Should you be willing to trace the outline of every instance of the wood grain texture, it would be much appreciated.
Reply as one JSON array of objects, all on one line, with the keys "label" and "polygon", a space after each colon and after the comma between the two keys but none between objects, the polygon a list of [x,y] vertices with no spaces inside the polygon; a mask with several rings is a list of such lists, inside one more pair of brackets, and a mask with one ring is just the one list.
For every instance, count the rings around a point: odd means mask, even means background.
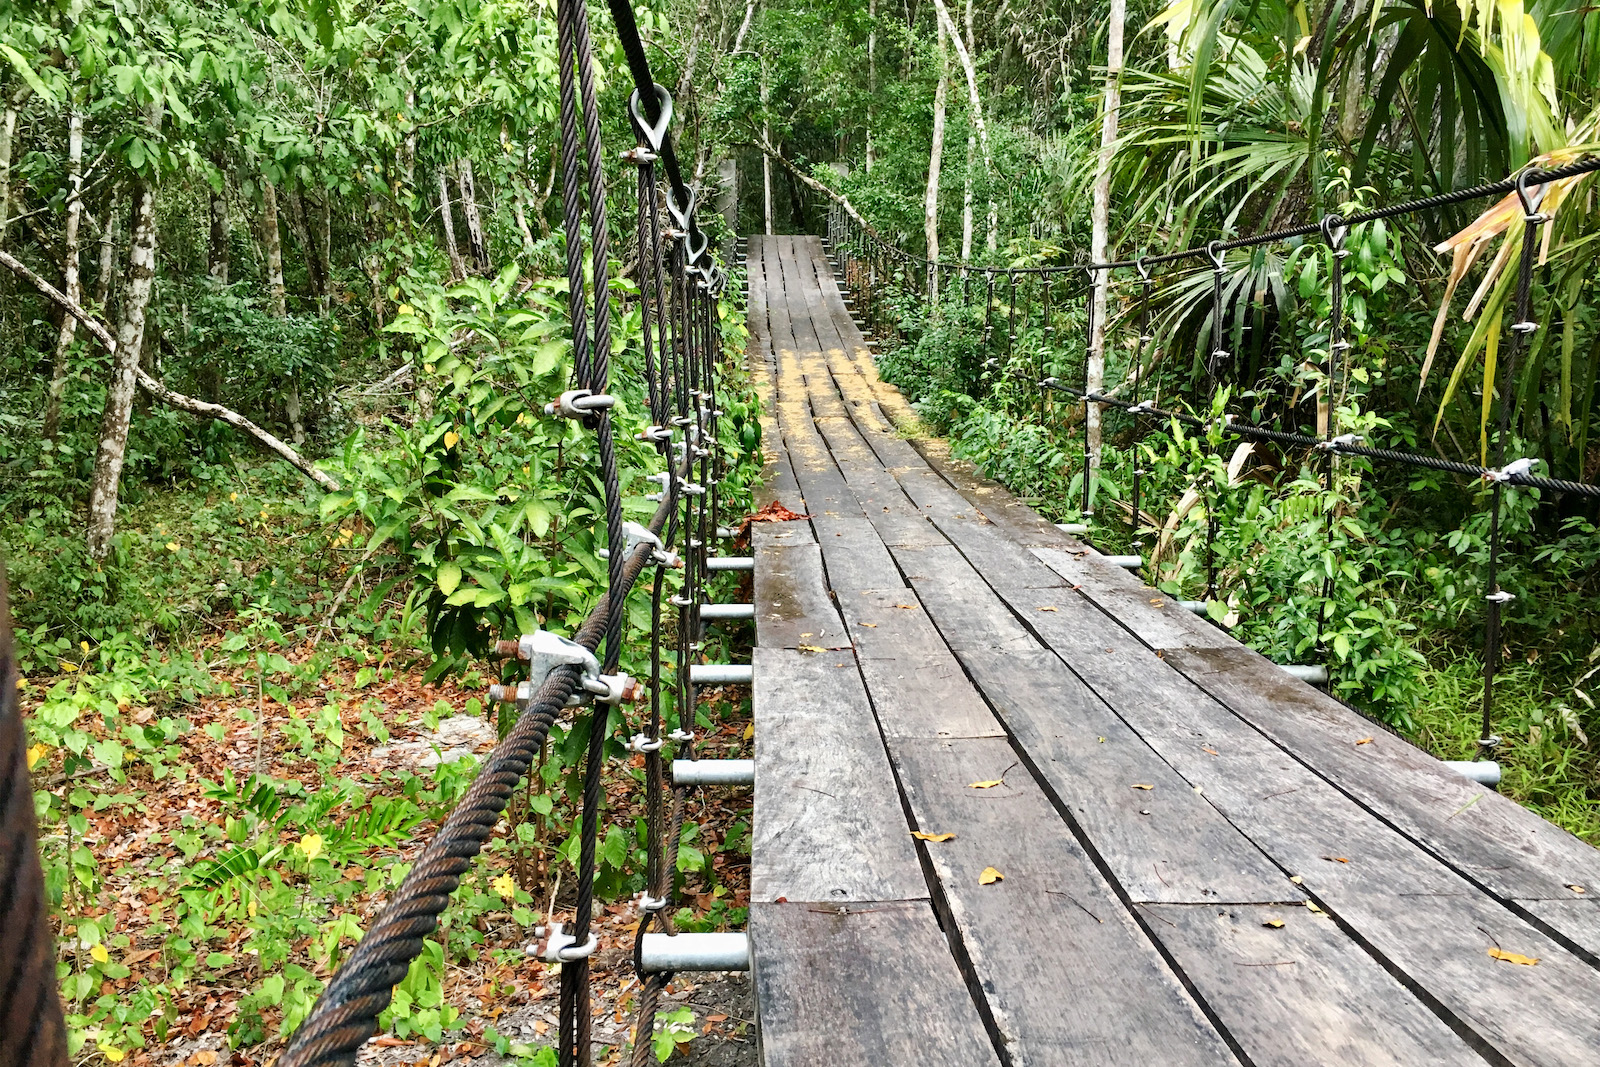
[{"label": "wood grain texture", "polygon": [[1141,917],[1256,1067],[1302,1067],[1311,1063],[1339,1067],[1413,1067],[1420,1064],[1481,1067],[1483,1060],[1442,1020],[1422,1004],[1326,917],[1295,905],[1148,905],[1138,907]]},{"label": "wood grain texture", "polygon": [[928,891],[913,849],[889,763],[851,652],[812,653],[757,647],[754,651],[755,788],[751,880],[751,899],[831,902],[878,901],[926,898]]},{"label": "wood grain texture", "polygon": [[[998,774],[1016,758],[1006,740],[981,739],[934,742],[913,739],[892,744],[892,756],[920,830],[956,834],[952,841],[918,843],[938,877],[943,908],[953,921],[967,966],[984,993],[1012,1064],[1208,1065],[1237,1063],[1229,1049],[1146,938],[1033,780],[1019,769],[1006,776],[1006,786],[979,791],[970,784]],[[979,877],[988,866],[1001,871],[1004,879],[984,886]]]},{"label": "wood grain texture", "polygon": [[1000,1062],[927,901],[828,905],[812,903],[752,903],[749,919],[762,1060],[765,1067],[998,1067]]},{"label": "wood grain texture", "polygon": [[753,532],[755,568],[753,578],[755,619],[758,643],[768,648],[849,648],[850,640],[824,580],[821,551],[814,542],[783,544],[780,539],[790,535],[780,527],[796,526],[810,532],[804,523],[759,524]]}]

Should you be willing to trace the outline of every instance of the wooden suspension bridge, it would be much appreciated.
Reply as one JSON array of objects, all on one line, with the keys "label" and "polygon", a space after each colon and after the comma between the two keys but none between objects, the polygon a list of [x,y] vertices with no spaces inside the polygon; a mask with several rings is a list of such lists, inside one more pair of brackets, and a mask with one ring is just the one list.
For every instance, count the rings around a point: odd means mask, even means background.
[{"label": "wooden suspension bridge", "polygon": [[751,362],[766,393],[769,464],[766,494],[806,519],[753,525],[755,785],[750,940],[765,1065],[961,1065],[1579,1065],[1600,1061],[1600,852],[1453,770],[1242,645],[1063,532],[932,442],[905,438],[910,408],[878,375],[818,237],[749,238]]}]

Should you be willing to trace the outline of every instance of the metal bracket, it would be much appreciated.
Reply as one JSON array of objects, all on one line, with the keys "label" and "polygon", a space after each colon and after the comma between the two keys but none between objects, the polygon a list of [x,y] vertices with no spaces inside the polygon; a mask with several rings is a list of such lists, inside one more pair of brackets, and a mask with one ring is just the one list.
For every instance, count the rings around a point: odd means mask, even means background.
[{"label": "metal bracket", "polygon": [[652,424],[635,436],[637,440],[644,441],[670,441],[674,431],[671,427],[664,427]]},{"label": "metal bracket", "polygon": [[668,907],[670,901],[665,897],[653,897],[648,893],[640,893],[638,909],[642,914],[650,914],[661,911]]},{"label": "metal bracket", "polygon": [[596,394],[586,389],[564,391],[557,400],[546,404],[544,410],[546,415],[558,415],[573,419],[581,419],[599,411],[608,410],[615,404],[615,397],[607,394]]},{"label": "metal bracket", "polygon": [[695,733],[678,728],[670,732],[667,736],[669,740],[680,744],[693,742],[695,738]]},{"label": "metal bracket", "polygon": [[626,751],[642,754],[659,751],[664,743],[663,739],[658,737],[653,739],[644,734],[636,734],[628,741],[623,744]]},{"label": "metal bracket", "polygon": [[564,932],[562,922],[553,922],[535,928],[535,935],[538,940],[524,949],[527,955],[552,963],[572,962],[586,958],[594,952],[598,944],[597,936],[591,933],[586,943],[580,946],[576,942],[576,938]]}]

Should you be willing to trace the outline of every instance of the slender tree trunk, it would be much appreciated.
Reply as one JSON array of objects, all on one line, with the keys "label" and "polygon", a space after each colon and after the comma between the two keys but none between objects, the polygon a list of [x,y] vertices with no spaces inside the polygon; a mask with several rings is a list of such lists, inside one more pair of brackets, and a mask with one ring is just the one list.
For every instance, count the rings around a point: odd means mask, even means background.
[{"label": "slender tree trunk", "polygon": [[[401,153],[401,168],[404,184],[408,194],[415,186],[415,164],[417,144],[415,109],[415,91],[407,78],[407,88],[405,97],[407,130],[402,142]],[[406,76],[402,67],[402,78]]]},{"label": "slender tree trunk", "polygon": [[[928,260],[937,262],[940,257],[938,223],[940,181],[945,134],[947,100],[949,85],[949,68],[945,25],[940,21],[937,33],[939,74],[934,103],[932,137],[924,201],[924,229]],[[937,270],[933,276],[937,280]]]},{"label": "slender tree trunk", "polygon": [[224,173],[224,189],[211,192],[209,200],[209,215],[210,221],[208,255],[208,277],[222,287],[228,284],[231,264],[228,243],[229,229],[226,196],[226,178]]},{"label": "slender tree trunk", "polygon": [[[870,175],[875,161],[875,151],[873,137],[874,103],[877,91],[877,75],[875,50],[877,11],[877,0],[869,0],[868,46],[869,90],[867,113],[865,156],[865,170]],[[770,143],[770,128],[765,135]]]},{"label": "slender tree trunk", "polygon": [[[976,127],[974,122],[969,121],[964,173],[961,258],[963,262],[969,261],[972,253],[974,223],[973,210],[973,170],[977,156]],[[974,35],[973,0],[967,0],[965,7],[965,22],[966,44],[969,55],[975,52]]]},{"label": "slender tree trunk", "polygon": [[[772,184],[771,157],[763,151],[762,160],[764,220],[764,234],[774,235]],[[763,139],[768,145],[771,141],[771,129],[770,116],[767,112],[769,97],[767,62],[763,54],[762,62],[761,102],[763,106]],[[869,126],[868,155],[868,166],[870,171],[871,154]]]},{"label": "slender tree trunk", "polygon": [[3,245],[10,217],[11,187],[11,171],[15,130],[21,108],[32,95],[32,90],[24,85],[9,97],[0,116],[0,245]]},{"label": "slender tree trunk", "polygon": [[[969,51],[963,42],[960,33],[950,15],[944,0],[934,0],[940,24],[952,39],[968,85],[969,105],[973,122],[976,127],[979,143],[984,161],[986,174],[993,175],[993,165],[988,134],[977,84],[975,68]],[[992,252],[998,249],[998,219],[997,204],[991,196],[988,202],[987,248]]]},{"label": "slender tree trunk", "polygon": [[156,234],[154,212],[154,188],[140,181],[133,188],[128,280],[110,380],[89,499],[87,541],[90,557],[101,560],[108,552],[114,530],[120,483],[145,330],[145,317],[153,285],[155,269]]},{"label": "slender tree trunk", "polygon": [[[1091,260],[1102,263],[1109,261],[1109,222],[1111,167],[1117,133],[1120,104],[1120,79],[1123,62],[1123,42],[1126,7],[1125,0],[1111,0],[1108,31],[1107,73],[1104,94],[1101,142],[1091,208]],[[1095,275],[1091,311],[1093,322],[1086,367],[1086,391],[1092,394],[1100,393],[1104,386],[1106,322],[1110,277],[1110,271],[1098,271]],[[1085,477],[1090,485],[1099,468],[1102,444],[1101,406],[1089,402],[1086,406],[1088,465]]]},{"label": "slender tree trunk", "polygon": [[[68,130],[68,190],[63,235],[63,293],[72,301],[81,301],[79,232],[82,218],[82,183],[83,113],[76,107],[70,111]],[[77,321],[71,314],[64,313],[53,356],[52,375],[42,429],[42,437],[53,440],[59,425],[61,404],[67,378],[68,358],[76,333]]]},{"label": "slender tree trunk", "polygon": [[333,286],[331,252],[331,193],[325,191],[322,199],[317,217],[317,231],[314,237],[316,244],[315,254],[318,261],[322,282],[322,290],[318,295],[321,312],[326,315],[330,312],[333,293]]},{"label": "slender tree trunk", "polygon": [[469,250],[475,268],[481,275],[489,271],[488,251],[478,205],[475,196],[475,179],[472,163],[469,157],[462,156],[458,165],[458,177],[463,213],[467,228]]},{"label": "slender tree trunk", "polygon": [[694,77],[698,54],[708,11],[708,0],[698,0],[695,17],[692,27],[683,67],[674,95],[680,114],[685,108],[694,85]]},{"label": "slender tree trunk", "polygon": [[[286,290],[283,271],[282,246],[276,188],[272,182],[263,178],[262,185],[263,208],[262,217],[262,230],[268,286],[273,316],[281,319],[287,317]],[[290,425],[293,442],[297,445],[303,444],[305,438],[298,378],[291,373],[285,380],[285,414]]]},{"label": "slender tree trunk", "polygon": [[285,196],[289,209],[290,226],[302,251],[305,260],[310,290],[309,296],[317,301],[325,288],[325,281],[321,273],[321,261],[309,230],[304,196],[300,188],[290,185],[285,188]]},{"label": "slender tree trunk", "polygon": [[268,287],[274,315],[279,318],[287,317],[286,288],[283,270],[281,233],[276,188],[271,181],[263,179],[262,186],[263,205],[262,226]]},{"label": "slender tree trunk", "polygon": [[117,198],[114,192],[109,199],[106,211],[106,221],[100,239],[98,274],[95,289],[95,302],[103,315],[109,319],[113,280],[115,275],[115,260],[118,220]]},{"label": "slender tree trunk", "polygon": [[445,247],[451,266],[451,281],[465,277],[466,272],[457,241],[453,218],[453,206],[446,169],[441,167],[437,174],[440,205],[440,215],[445,238]]},{"label": "slender tree trunk", "polygon": [[728,53],[736,53],[742,50],[744,42],[751,27],[758,4],[756,0],[747,0],[745,13]]}]

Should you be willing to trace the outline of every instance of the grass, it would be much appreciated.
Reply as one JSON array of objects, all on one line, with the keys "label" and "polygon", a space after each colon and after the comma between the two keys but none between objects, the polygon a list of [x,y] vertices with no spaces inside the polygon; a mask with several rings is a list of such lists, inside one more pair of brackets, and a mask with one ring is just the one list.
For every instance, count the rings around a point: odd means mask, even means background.
[{"label": "grass", "polygon": [[[1499,791],[1586,841],[1600,846],[1600,762],[1587,734],[1597,725],[1594,712],[1558,685],[1535,663],[1518,662],[1506,665],[1497,675],[1494,729],[1503,739],[1496,753],[1504,772]],[[1411,711],[1417,727],[1412,740],[1441,759],[1474,759],[1481,724],[1482,660],[1466,654],[1435,658],[1424,674],[1424,697]]]}]

